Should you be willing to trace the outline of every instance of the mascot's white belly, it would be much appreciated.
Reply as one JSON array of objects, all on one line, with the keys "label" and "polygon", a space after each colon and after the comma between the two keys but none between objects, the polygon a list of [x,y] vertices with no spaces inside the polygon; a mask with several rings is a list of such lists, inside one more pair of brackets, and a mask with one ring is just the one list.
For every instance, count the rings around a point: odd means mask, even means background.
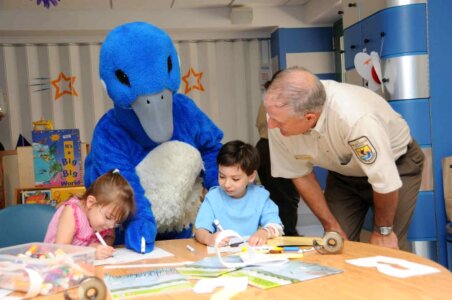
[{"label": "mascot's white belly", "polygon": [[175,231],[180,231],[194,222],[200,205],[200,197],[202,190],[202,180],[199,176],[203,168],[203,162],[199,151],[192,146],[186,143],[178,141],[170,141],[161,144],[150,152],[136,167],[136,172],[140,178],[140,182],[145,191],[146,196],[152,204],[152,210],[157,224],[158,232],[161,233]]}]

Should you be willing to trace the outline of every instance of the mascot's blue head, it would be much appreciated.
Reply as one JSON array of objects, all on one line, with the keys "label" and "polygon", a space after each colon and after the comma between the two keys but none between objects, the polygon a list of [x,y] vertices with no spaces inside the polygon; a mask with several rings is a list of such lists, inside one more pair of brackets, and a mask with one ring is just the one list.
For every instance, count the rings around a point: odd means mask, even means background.
[{"label": "mascot's blue head", "polygon": [[[105,85],[109,97],[113,100],[116,114],[121,124],[127,128],[138,139],[143,141],[143,135],[148,138],[150,142],[160,143],[170,139],[173,131],[172,114],[172,98],[180,86],[180,70],[177,52],[168,34],[162,30],[150,24],[143,22],[135,22],[118,26],[109,33],[102,45],[100,53],[100,76]],[[142,128],[136,128],[139,124]]]}]

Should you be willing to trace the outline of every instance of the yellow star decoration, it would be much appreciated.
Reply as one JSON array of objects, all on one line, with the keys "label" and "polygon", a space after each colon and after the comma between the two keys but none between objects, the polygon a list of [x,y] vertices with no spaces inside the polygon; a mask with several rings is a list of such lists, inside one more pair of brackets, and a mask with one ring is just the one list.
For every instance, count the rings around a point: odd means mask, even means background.
[{"label": "yellow star decoration", "polygon": [[[203,72],[196,73],[194,69],[191,66],[190,68],[186,74],[186,75],[183,76],[182,79],[185,84],[185,94],[188,94],[191,90],[195,90],[196,89],[200,91],[204,91],[204,88],[201,82],[201,79],[203,75]],[[196,79],[196,84],[191,85],[189,79],[191,76],[192,74]]]},{"label": "yellow star decoration", "polygon": [[[79,96],[73,86],[74,83],[76,79],[76,76],[70,76],[66,77],[64,73],[62,72],[61,71],[57,79],[51,81],[51,83],[56,89],[55,96],[54,100],[58,100],[60,98],[65,94],[77,96]],[[67,88],[66,85],[64,88],[60,88],[60,85],[65,85],[63,84],[67,84]]]}]

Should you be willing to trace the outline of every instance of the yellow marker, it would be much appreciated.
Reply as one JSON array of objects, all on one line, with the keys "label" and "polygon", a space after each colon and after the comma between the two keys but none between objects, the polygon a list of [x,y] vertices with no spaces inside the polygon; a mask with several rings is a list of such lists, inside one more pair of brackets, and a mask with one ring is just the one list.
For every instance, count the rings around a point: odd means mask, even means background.
[{"label": "yellow marker", "polygon": [[57,257],[62,256],[66,255],[65,254],[65,252],[60,248],[58,248],[55,252],[55,254]]}]

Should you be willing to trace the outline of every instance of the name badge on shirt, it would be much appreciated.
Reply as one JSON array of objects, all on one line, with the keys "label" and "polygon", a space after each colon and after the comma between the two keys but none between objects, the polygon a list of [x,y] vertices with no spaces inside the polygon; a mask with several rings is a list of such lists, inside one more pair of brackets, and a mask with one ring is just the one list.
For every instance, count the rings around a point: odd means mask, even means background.
[{"label": "name badge on shirt", "polygon": [[311,160],[314,158],[310,155],[302,154],[298,155],[295,155],[295,159],[298,160]]},{"label": "name badge on shirt", "polygon": [[352,148],[354,152],[360,161],[365,164],[371,164],[375,161],[377,157],[377,153],[374,147],[366,136],[364,136],[357,139],[348,142],[348,143]]}]

